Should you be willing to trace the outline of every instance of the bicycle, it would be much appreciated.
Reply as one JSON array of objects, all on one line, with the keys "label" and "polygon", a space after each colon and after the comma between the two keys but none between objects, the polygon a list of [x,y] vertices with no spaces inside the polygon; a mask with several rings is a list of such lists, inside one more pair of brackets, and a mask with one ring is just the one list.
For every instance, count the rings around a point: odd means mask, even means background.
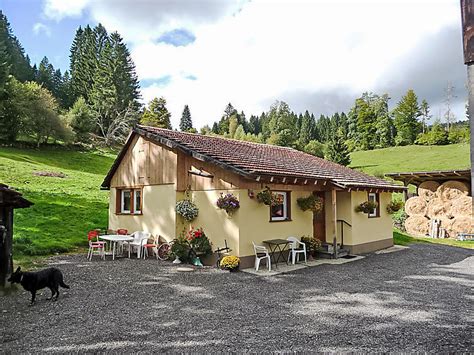
[{"label": "bicycle", "polygon": [[158,259],[164,261],[169,259],[171,254],[171,249],[174,242],[175,241],[170,241],[172,242],[165,242],[161,244],[158,248],[157,252],[158,256]]}]

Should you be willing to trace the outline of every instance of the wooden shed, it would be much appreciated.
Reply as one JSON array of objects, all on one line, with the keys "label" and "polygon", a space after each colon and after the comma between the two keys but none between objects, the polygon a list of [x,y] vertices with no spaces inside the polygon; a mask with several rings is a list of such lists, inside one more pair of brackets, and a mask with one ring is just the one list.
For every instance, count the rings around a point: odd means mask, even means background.
[{"label": "wooden shed", "polygon": [[[472,196],[471,175],[471,170],[467,169],[461,169],[457,170],[431,171],[408,172],[392,173],[388,173],[384,175],[394,180],[403,182],[404,186],[413,185],[417,187],[422,183],[426,181],[436,181],[441,184],[444,182],[451,180],[461,181],[465,183],[469,186],[470,192],[471,197]],[[408,198],[407,194],[405,197]]]},{"label": "wooden shed", "polygon": [[20,193],[3,184],[0,184],[0,286],[4,286],[7,275],[11,273],[13,269],[12,247],[13,241],[13,221],[14,209],[19,208],[27,208],[34,204],[23,197]]}]

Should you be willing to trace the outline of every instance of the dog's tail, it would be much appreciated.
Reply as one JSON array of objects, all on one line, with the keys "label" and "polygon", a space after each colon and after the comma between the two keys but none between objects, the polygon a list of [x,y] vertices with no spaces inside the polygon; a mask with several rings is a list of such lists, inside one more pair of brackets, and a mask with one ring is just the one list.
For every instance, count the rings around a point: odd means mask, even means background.
[{"label": "dog's tail", "polygon": [[59,285],[63,288],[70,289],[70,286],[66,284],[65,284],[63,280],[62,279],[59,283]]}]

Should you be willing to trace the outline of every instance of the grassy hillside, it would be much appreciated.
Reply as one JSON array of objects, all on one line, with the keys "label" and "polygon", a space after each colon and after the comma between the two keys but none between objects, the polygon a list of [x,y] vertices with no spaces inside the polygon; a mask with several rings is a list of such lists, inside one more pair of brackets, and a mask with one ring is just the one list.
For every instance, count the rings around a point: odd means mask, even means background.
[{"label": "grassy hillside", "polygon": [[[55,148],[47,148],[39,150],[10,148],[0,148],[0,182],[11,186],[23,193],[25,197],[33,202],[34,206],[27,209],[20,209],[15,211],[14,252],[16,256],[27,255],[45,255],[60,252],[66,252],[78,246],[85,246],[87,242],[86,235],[87,231],[93,228],[107,226],[107,210],[108,192],[98,189],[115,156],[103,153],[62,150]],[[33,172],[62,172],[66,178],[35,176]]]},{"label": "grassy hillside", "polygon": [[352,162],[350,167],[375,175],[380,176],[386,173],[395,172],[442,170],[470,168],[469,144],[454,144],[456,145],[436,146],[415,146],[395,147],[370,151],[359,151],[351,154]]}]

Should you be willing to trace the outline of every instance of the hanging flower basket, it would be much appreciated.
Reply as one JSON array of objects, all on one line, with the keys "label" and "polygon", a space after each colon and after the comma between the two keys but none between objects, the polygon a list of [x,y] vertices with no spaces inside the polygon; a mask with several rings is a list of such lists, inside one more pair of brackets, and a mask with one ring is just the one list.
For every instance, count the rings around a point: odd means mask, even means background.
[{"label": "hanging flower basket", "polygon": [[307,197],[302,197],[297,199],[297,203],[301,210],[305,211],[309,210],[315,213],[321,213],[324,207],[324,200],[320,197],[313,194],[312,194]]},{"label": "hanging flower basket", "polygon": [[281,205],[283,202],[283,198],[280,194],[274,193],[268,188],[267,188],[257,193],[257,201],[266,205],[270,206],[274,206]]},{"label": "hanging flower basket", "polygon": [[393,214],[397,212],[401,209],[403,208],[404,204],[402,201],[392,201],[387,205],[386,210],[388,214]]},{"label": "hanging flower basket", "polygon": [[190,222],[194,220],[198,215],[199,211],[198,207],[190,200],[188,199],[183,199],[185,200],[181,200],[176,203],[176,212],[183,217],[186,221]]},{"label": "hanging flower basket", "polygon": [[216,203],[218,208],[223,209],[229,214],[231,214],[235,211],[240,208],[240,203],[237,197],[231,193],[223,194],[222,192]]},{"label": "hanging flower basket", "polygon": [[378,203],[374,201],[366,201],[355,207],[355,212],[368,214],[378,207]]}]

